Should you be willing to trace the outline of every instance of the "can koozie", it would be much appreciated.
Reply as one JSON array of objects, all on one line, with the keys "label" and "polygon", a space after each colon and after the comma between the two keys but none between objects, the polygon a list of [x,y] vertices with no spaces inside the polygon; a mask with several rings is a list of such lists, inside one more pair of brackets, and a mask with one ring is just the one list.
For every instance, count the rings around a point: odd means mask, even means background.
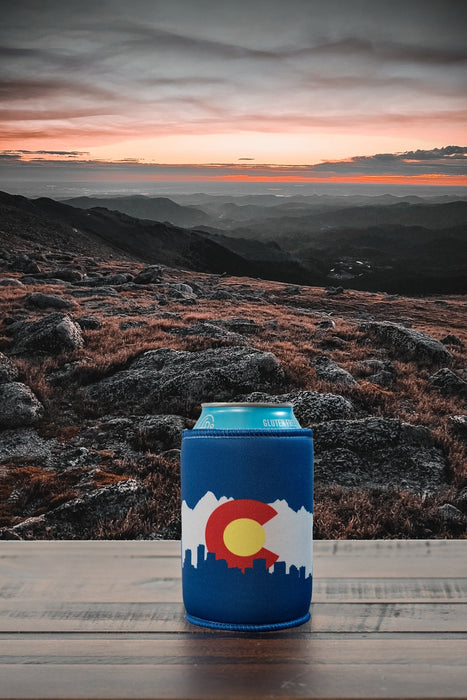
[{"label": "can koozie", "polygon": [[181,460],[182,480],[182,571],[183,593],[187,619],[196,624],[223,629],[248,630],[272,630],[301,624],[308,619],[312,588],[313,451],[312,431],[308,429],[280,430],[238,430],[195,429],[183,431]]}]

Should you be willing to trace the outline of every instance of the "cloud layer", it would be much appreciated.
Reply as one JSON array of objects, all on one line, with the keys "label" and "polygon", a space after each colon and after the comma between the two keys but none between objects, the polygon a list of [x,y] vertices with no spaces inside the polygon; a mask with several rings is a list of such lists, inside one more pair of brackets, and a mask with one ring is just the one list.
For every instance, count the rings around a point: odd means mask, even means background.
[{"label": "cloud layer", "polygon": [[[277,162],[312,162],[382,149],[421,148],[460,140],[467,113],[466,84],[465,4],[456,0],[375,3],[368,0],[288,0],[240,0],[234,3],[227,0],[147,0],[67,3],[45,0],[39,6],[32,0],[22,0],[4,9],[0,31],[0,136],[7,149],[88,151],[96,158],[147,158],[169,162],[213,160],[216,156],[233,161],[246,157]],[[183,157],[192,143],[190,158]]]}]

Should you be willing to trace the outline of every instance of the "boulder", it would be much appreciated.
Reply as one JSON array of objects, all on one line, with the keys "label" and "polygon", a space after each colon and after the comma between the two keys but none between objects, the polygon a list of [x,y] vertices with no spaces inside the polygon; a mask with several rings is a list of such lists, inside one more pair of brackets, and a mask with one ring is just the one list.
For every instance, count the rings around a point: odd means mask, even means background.
[{"label": "boulder", "polygon": [[85,316],[74,319],[77,324],[79,325],[82,330],[98,330],[102,328],[102,323],[98,318],[91,316]]},{"label": "boulder", "polygon": [[104,449],[110,449],[115,453],[128,456],[132,451],[139,452],[151,452],[157,454],[170,450],[180,450],[182,433],[183,429],[193,427],[195,421],[175,415],[145,415],[143,416],[130,416],[126,417],[106,416],[102,418],[96,423],[85,428],[80,435],[79,441],[88,447],[99,450]]},{"label": "boulder", "polygon": [[425,427],[408,424],[395,419],[369,417],[356,420],[337,420],[319,424],[314,429],[315,461],[315,474],[316,484],[320,486],[334,484],[347,487],[364,488],[378,487],[403,489],[417,493],[432,493],[445,485],[447,464],[444,454],[435,444],[430,431]]},{"label": "boulder", "polygon": [[[229,319],[212,319],[210,322],[218,326],[224,327],[234,333],[239,334],[254,335],[258,333],[260,328],[254,320],[242,317],[237,317]],[[277,328],[277,321],[276,326]]]},{"label": "boulder", "polygon": [[261,392],[255,392],[236,398],[240,401],[251,402],[282,403],[292,403],[294,414],[302,427],[308,427],[320,422],[352,417],[354,414],[354,408],[351,401],[339,395],[324,393],[320,393],[309,391],[299,391],[277,395],[273,395]]},{"label": "boulder", "polygon": [[366,322],[360,325],[359,329],[392,350],[395,356],[401,360],[412,360],[422,365],[449,365],[452,360],[451,354],[441,342],[422,332],[391,322]]},{"label": "boulder", "polygon": [[185,283],[167,283],[165,286],[172,297],[179,298],[196,298],[193,288],[189,285]]},{"label": "boulder", "polygon": [[67,502],[40,516],[28,519],[9,529],[9,531],[25,540],[46,535],[50,538],[59,539],[80,539],[90,536],[93,528],[101,522],[107,522],[124,517],[130,509],[145,501],[149,496],[149,490],[140,482],[133,479],[129,479],[110,486],[101,488],[93,492]]},{"label": "boulder", "polygon": [[356,385],[357,383],[351,374],[328,357],[324,355],[319,357],[314,361],[314,365],[318,378],[326,382],[343,384],[348,385]]},{"label": "boulder", "polygon": [[392,385],[396,378],[396,370],[393,364],[388,360],[380,360],[371,358],[369,359],[356,362],[355,369],[359,376],[372,383],[384,387],[388,387]]},{"label": "boulder", "polygon": [[90,287],[103,286],[118,286],[123,285],[133,280],[133,276],[129,273],[116,273],[112,274],[106,275],[101,275],[94,277],[86,277],[83,281],[83,283]]},{"label": "boulder", "polygon": [[190,336],[196,336],[207,337],[215,339],[231,340],[232,344],[241,345],[246,343],[246,342],[242,335],[230,331],[220,327],[216,324],[209,322],[200,322],[192,326],[175,327],[167,330],[172,334],[183,337]]},{"label": "boulder", "polygon": [[449,522],[460,523],[464,522],[467,520],[465,515],[458,508],[451,504],[447,503],[438,508],[438,512],[443,519],[444,520]]},{"label": "boulder", "polygon": [[155,413],[175,413],[189,416],[195,407],[205,401],[225,401],[240,393],[253,391],[262,388],[280,389],[286,378],[276,357],[271,353],[244,347],[234,347],[211,349],[193,352],[179,351],[166,348],[145,352],[133,361],[128,368],[83,389],[87,399],[103,409],[107,407],[114,411],[118,407],[118,412]]},{"label": "boulder", "polygon": [[0,431],[0,463],[12,460],[24,463],[28,463],[40,461],[42,465],[48,467],[53,465],[54,452],[57,447],[57,441],[54,439],[47,439],[39,436],[33,427],[27,427],[25,428],[8,429]]},{"label": "boulder", "polygon": [[33,260],[26,254],[16,254],[10,259],[9,264],[10,268],[15,271],[28,273],[33,274],[40,272],[40,268],[37,263]]},{"label": "boulder", "polygon": [[122,321],[119,326],[120,330],[125,330],[133,328],[143,327],[148,325],[147,321],[141,320],[130,320],[126,321]]},{"label": "boulder", "polygon": [[45,308],[68,309],[72,308],[76,305],[74,302],[57,295],[46,294],[38,292],[34,293],[28,293],[25,300],[28,307],[33,308],[45,309]]},{"label": "boulder", "polygon": [[41,417],[43,412],[43,407],[29,387],[24,384],[17,382],[0,383],[0,428],[12,428],[32,425],[38,421]]},{"label": "boulder", "polygon": [[450,421],[453,428],[457,432],[467,438],[467,415],[455,415],[450,417]]},{"label": "boulder", "polygon": [[431,385],[439,390],[443,394],[447,396],[457,396],[464,399],[467,399],[467,381],[456,374],[449,368],[442,368],[427,379]]},{"label": "boulder", "polygon": [[334,321],[330,318],[326,319],[324,319],[316,323],[317,328],[322,330],[327,329],[332,329],[336,327],[336,325]]},{"label": "boulder", "polygon": [[17,368],[11,361],[7,356],[0,352],[0,383],[14,382],[18,378],[19,372]]},{"label": "boulder", "polygon": [[69,293],[74,297],[80,298],[93,297],[106,297],[110,296],[115,297],[119,296],[118,292],[114,288],[110,286],[98,286],[88,289],[84,288],[80,289],[75,289]]},{"label": "boulder", "polygon": [[133,282],[140,285],[151,284],[160,282],[162,278],[162,274],[163,268],[159,265],[152,265],[147,267],[142,270],[134,277]]},{"label": "boulder", "polygon": [[452,334],[449,334],[443,338],[439,341],[445,345],[451,345],[460,347],[464,347],[463,343],[456,335]]},{"label": "boulder", "polygon": [[39,351],[53,354],[82,348],[84,343],[80,327],[67,315],[57,312],[36,321],[19,321],[9,326],[9,331],[14,335],[14,352],[18,353]]},{"label": "boulder", "polygon": [[80,271],[69,268],[62,268],[54,270],[47,274],[47,278],[53,278],[73,283],[81,281],[83,276]]}]

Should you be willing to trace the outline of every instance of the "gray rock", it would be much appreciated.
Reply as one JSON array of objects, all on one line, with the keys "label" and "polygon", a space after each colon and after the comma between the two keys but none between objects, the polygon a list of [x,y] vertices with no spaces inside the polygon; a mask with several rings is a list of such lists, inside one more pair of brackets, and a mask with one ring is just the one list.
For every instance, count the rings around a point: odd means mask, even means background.
[{"label": "gray rock", "polygon": [[113,287],[107,286],[98,286],[88,289],[85,288],[81,289],[75,289],[69,293],[76,298],[97,297],[95,296],[106,297],[115,297],[120,295]]},{"label": "gray rock", "polygon": [[393,364],[388,360],[380,360],[371,358],[366,360],[362,360],[356,363],[356,368],[366,374],[368,370],[372,371],[374,373],[386,371],[396,375],[396,370]]},{"label": "gray rock", "polygon": [[455,430],[462,435],[467,436],[467,415],[455,415],[450,417],[450,421]]},{"label": "gray rock", "polygon": [[220,327],[216,324],[208,322],[201,322],[192,326],[186,327],[175,327],[167,330],[172,334],[177,335],[182,337],[191,336],[209,337],[215,339],[223,339],[231,341],[232,344],[241,345],[246,343],[245,339],[239,334],[230,331]]},{"label": "gray rock", "polygon": [[431,433],[427,428],[404,423],[396,419],[390,419],[370,417],[356,420],[338,420],[320,424],[314,427],[315,461],[315,476],[317,485],[336,484],[347,487],[370,488],[376,487],[389,488],[397,488],[418,493],[433,493],[445,484],[447,463],[443,452],[435,446]]},{"label": "gray rock", "polygon": [[329,286],[325,288],[325,290],[327,295],[340,295],[344,293],[344,288],[341,286],[336,287],[334,286]]},{"label": "gray rock", "polygon": [[465,515],[456,507],[451,504],[447,503],[439,507],[438,511],[441,516],[445,521],[459,523],[465,522],[467,520]]},{"label": "gray rock", "polygon": [[148,325],[147,321],[141,320],[138,321],[134,320],[131,320],[127,321],[122,321],[119,326],[120,330],[125,330],[133,328],[143,327]]},{"label": "gray rock", "polygon": [[19,382],[10,382],[8,383],[0,384],[0,428],[11,428],[31,425],[35,423],[41,418],[43,411],[43,407],[29,387]]},{"label": "gray rock", "polygon": [[0,352],[0,383],[13,382],[18,378],[19,373],[18,369],[9,358]]},{"label": "gray rock", "polygon": [[460,347],[464,347],[464,345],[460,339],[456,336],[453,334],[449,334],[443,338],[439,341],[445,345],[452,345]]},{"label": "gray rock", "polygon": [[[211,322],[219,326],[224,327],[233,332],[239,334],[254,335],[258,333],[260,328],[254,320],[242,317],[233,318],[224,320],[222,319],[213,319]],[[273,321],[276,325],[273,327],[277,327],[277,321]]]},{"label": "gray rock", "polygon": [[131,452],[150,452],[158,454],[167,450],[180,449],[183,429],[193,427],[195,421],[176,415],[146,415],[122,417],[110,416],[103,417],[96,423],[85,428],[80,434],[79,441],[88,446],[98,450],[105,449],[111,449],[116,453],[127,455]]},{"label": "gray rock", "polygon": [[29,322],[25,321],[20,321],[9,326],[9,331],[14,335],[14,352],[19,353],[31,351],[35,352],[40,351],[52,354],[82,348],[84,343],[80,327],[67,315],[57,312],[36,321]]},{"label": "gray rock", "polygon": [[19,279],[6,277],[7,278],[0,279],[0,286],[23,286],[23,284]]},{"label": "gray rock", "polygon": [[316,323],[317,328],[322,329],[330,329],[335,328],[336,324],[333,320],[329,318],[330,319],[324,319]]},{"label": "gray rock", "polygon": [[73,301],[66,299],[60,296],[41,293],[37,292],[35,293],[28,293],[26,296],[26,305],[32,308],[36,308],[43,309],[47,308],[66,309],[74,308],[75,304]]},{"label": "gray rock", "polygon": [[326,382],[343,384],[348,385],[355,385],[358,383],[349,372],[340,366],[327,356],[320,356],[314,361],[314,365],[318,378]]},{"label": "gray rock", "polygon": [[262,388],[280,388],[284,382],[285,377],[276,357],[271,353],[249,348],[235,346],[193,352],[177,351],[165,348],[146,352],[133,361],[128,368],[83,389],[87,399],[103,408],[107,407],[127,412],[131,410],[140,413],[173,413],[189,415],[198,404],[207,401],[225,401],[240,393]]},{"label": "gray rock", "polygon": [[133,278],[133,282],[140,285],[151,284],[161,282],[163,269],[160,265],[152,265],[147,267],[142,270]]},{"label": "gray rock", "polygon": [[338,336],[332,336],[325,339],[319,343],[319,347],[324,350],[328,350],[343,349],[347,342],[342,338]]},{"label": "gray rock", "polygon": [[8,429],[0,432],[0,462],[7,462],[11,460],[22,462],[33,462],[40,461],[43,466],[52,466],[53,460],[53,454],[58,442],[54,439],[47,439],[40,437],[33,428],[22,428],[20,429]]},{"label": "gray rock", "polygon": [[69,282],[74,283],[82,280],[83,275],[77,270],[69,268],[63,268],[54,270],[47,274],[47,278],[55,278],[60,280]]},{"label": "gray rock", "polygon": [[365,322],[359,326],[359,329],[391,349],[400,360],[413,360],[422,365],[426,364],[449,365],[452,360],[451,354],[441,342],[422,332],[391,322]]},{"label": "gray rock", "polygon": [[248,402],[285,403],[292,402],[294,414],[302,427],[308,427],[320,422],[352,417],[354,414],[354,408],[350,400],[338,395],[308,391],[299,391],[277,395],[273,395],[262,392],[255,392],[238,397],[237,400]]},{"label": "gray rock", "polygon": [[91,287],[116,286],[120,286],[133,281],[133,275],[129,273],[114,273],[114,274],[94,276],[92,277],[87,277],[82,280],[82,284]]},{"label": "gray rock", "polygon": [[96,317],[90,316],[85,316],[74,319],[77,324],[79,325],[82,330],[98,330],[102,328],[102,323]]},{"label": "gray rock", "polygon": [[171,295],[179,296],[183,298],[190,297],[195,297],[194,291],[192,287],[185,283],[168,283],[164,286],[173,294]]},{"label": "gray rock", "polygon": [[366,376],[366,380],[374,384],[378,385],[382,387],[389,387],[394,383],[395,379],[395,375],[392,373],[385,370],[380,371],[367,377]]},{"label": "gray rock", "polygon": [[448,368],[442,368],[427,379],[431,385],[439,390],[443,394],[447,396],[457,396],[464,399],[467,399],[467,382]]},{"label": "gray rock", "polygon": [[28,539],[46,534],[56,539],[80,539],[89,535],[92,528],[102,522],[107,522],[124,517],[130,509],[144,502],[149,496],[149,490],[140,482],[130,479],[98,490],[67,502],[41,516],[30,518],[9,529],[14,534],[18,535],[23,539]]},{"label": "gray rock", "polygon": [[33,274],[39,272],[40,272],[40,268],[36,262],[31,259],[28,255],[24,254],[15,254],[10,260],[9,265],[12,270],[22,272]]}]

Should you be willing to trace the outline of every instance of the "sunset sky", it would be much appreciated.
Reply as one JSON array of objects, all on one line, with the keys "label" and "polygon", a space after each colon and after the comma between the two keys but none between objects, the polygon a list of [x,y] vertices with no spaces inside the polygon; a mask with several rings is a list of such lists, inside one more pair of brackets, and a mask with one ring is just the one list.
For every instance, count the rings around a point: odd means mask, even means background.
[{"label": "sunset sky", "polygon": [[467,185],[466,111],[467,47],[466,43],[467,5],[463,0],[145,0],[69,0],[18,0],[3,4],[0,31],[0,188],[8,190],[8,182],[22,178],[132,180],[252,180],[377,182]]}]

